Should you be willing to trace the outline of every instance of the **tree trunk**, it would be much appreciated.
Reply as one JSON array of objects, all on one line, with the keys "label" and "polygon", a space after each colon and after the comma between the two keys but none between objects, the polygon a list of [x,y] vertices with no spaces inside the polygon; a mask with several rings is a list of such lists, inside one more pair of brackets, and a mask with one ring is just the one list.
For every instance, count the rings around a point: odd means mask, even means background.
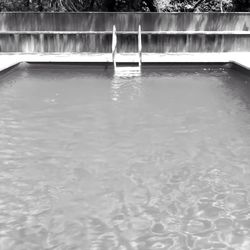
[{"label": "tree trunk", "polygon": [[220,0],[220,10],[222,14],[223,12],[223,0]]}]

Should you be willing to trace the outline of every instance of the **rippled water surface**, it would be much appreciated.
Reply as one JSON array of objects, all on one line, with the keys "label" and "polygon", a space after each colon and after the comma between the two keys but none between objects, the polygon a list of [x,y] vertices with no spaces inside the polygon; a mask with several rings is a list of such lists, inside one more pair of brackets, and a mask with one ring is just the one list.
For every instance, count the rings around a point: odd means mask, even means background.
[{"label": "rippled water surface", "polygon": [[158,249],[177,250],[250,250],[250,78],[242,73],[218,67],[178,66],[148,66],[143,68],[141,75],[137,72],[119,72],[114,75],[111,67],[84,65],[23,65],[0,77],[0,250],[7,250],[81,250],[154,250]]}]

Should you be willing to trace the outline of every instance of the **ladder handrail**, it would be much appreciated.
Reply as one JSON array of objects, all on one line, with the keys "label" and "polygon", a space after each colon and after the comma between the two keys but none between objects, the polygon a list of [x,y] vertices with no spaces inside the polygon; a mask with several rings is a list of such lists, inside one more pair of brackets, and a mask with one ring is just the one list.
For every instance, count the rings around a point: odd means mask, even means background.
[{"label": "ladder handrail", "polygon": [[[117,65],[116,59],[117,47],[117,34],[116,27],[117,26],[113,25],[112,38],[112,59],[114,66],[115,70]],[[139,67],[141,67],[142,61],[142,36],[141,25],[139,25],[138,28],[138,63]]]},{"label": "ladder handrail", "polygon": [[114,66],[115,69],[116,67],[116,58],[117,44],[117,40],[116,27],[117,26],[113,25],[112,40],[112,58]]},{"label": "ladder handrail", "polygon": [[138,30],[138,46],[139,60],[139,64],[138,62],[139,66],[140,67],[141,67],[142,61],[142,45],[141,30],[141,25],[139,25]]}]

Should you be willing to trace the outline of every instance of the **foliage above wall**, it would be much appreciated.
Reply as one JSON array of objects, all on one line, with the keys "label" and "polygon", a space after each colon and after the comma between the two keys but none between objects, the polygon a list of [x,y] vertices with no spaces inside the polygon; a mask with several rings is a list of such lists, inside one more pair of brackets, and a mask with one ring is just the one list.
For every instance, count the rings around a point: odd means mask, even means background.
[{"label": "foliage above wall", "polygon": [[34,11],[43,12],[53,11],[51,12],[60,11],[70,12],[72,11],[76,12],[77,11],[131,11],[174,12],[199,12],[216,11],[220,12],[235,11],[250,11],[250,0],[0,0],[0,11]]}]

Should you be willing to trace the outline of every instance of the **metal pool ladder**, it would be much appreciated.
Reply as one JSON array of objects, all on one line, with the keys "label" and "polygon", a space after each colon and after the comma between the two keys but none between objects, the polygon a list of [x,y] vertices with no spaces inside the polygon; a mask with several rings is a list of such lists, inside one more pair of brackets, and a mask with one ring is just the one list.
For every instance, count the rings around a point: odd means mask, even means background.
[{"label": "metal pool ladder", "polygon": [[[112,59],[114,66],[115,70],[117,67],[117,62],[116,58],[117,50],[117,32],[116,27],[117,26],[113,25],[112,40]],[[141,25],[139,25],[138,30],[138,66],[141,67],[142,63],[142,46],[141,29]],[[126,32],[126,34],[129,34],[129,32]],[[132,34],[135,32],[131,32]]]}]

